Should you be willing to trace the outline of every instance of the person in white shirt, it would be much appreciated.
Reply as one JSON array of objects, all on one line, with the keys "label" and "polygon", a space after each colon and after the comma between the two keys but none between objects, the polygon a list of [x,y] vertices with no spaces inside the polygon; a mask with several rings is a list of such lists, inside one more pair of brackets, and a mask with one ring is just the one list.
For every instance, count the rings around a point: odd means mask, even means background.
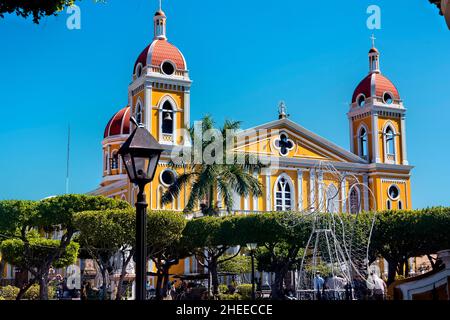
[{"label": "person in white shirt", "polygon": [[375,300],[384,300],[385,296],[387,292],[387,286],[385,282],[376,274],[372,272],[367,282],[368,289],[372,292],[372,295]]}]

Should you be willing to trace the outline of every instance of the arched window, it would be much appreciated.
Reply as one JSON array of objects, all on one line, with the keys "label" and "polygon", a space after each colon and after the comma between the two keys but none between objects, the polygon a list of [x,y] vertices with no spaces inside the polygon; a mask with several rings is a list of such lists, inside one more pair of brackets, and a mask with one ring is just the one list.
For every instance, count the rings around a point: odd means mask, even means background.
[{"label": "arched window", "polygon": [[360,212],[360,196],[358,191],[356,187],[352,187],[349,196],[349,209],[350,213],[356,214]]},{"label": "arched window", "polygon": [[118,152],[116,151],[114,151],[111,158],[111,167],[112,171],[114,169],[118,169],[118,162],[119,164]]},{"label": "arched window", "polygon": [[173,134],[174,128],[173,129],[174,119],[174,115],[173,108],[170,102],[166,101],[163,105],[162,112],[162,133],[165,134]]},{"label": "arched window", "polygon": [[398,208],[399,210],[403,210],[403,206],[402,201],[398,201]]},{"label": "arched window", "polygon": [[385,143],[386,153],[389,157],[389,155],[395,156],[395,135],[393,130],[391,126],[389,126],[386,128],[385,135],[386,138]]},{"label": "arched window", "polygon": [[137,122],[138,124],[142,124],[143,122],[143,116],[141,104],[139,101],[136,107],[135,114],[136,123]]},{"label": "arched window", "polygon": [[358,139],[359,145],[359,154],[361,158],[367,159],[368,157],[368,136],[366,128],[362,127],[360,130]]},{"label": "arched window", "polygon": [[105,152],[104,159],[104,170],[107,171],[108,169],[108,156],[107,152]]},{"label": "arched window", "polygon": [[386,205],[387,210],[391,210],[392,206],[391,204],[391,200],[388,199]]},{"label": "arched window", "polygon": [[332,184],[327,188],[326,195],[326,204],[327,212],[332,213],[338,213],[339,211],[339,197],[338,190],[334,184]]},{"label": "arched window", "polygon": [[292,210],[292,205],[293,199],[292,195],[293,189],[288,177],[282,176],[283,177],[279,178],[276,184],[275,201],[275,207],[276,211],[288,211]]}]

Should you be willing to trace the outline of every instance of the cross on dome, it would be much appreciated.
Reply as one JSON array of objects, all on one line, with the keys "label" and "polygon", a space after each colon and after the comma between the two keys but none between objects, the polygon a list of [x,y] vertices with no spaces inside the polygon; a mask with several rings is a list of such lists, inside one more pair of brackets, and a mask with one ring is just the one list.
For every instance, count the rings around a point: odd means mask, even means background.
[{"label": "cross on dome", "polygon": [[370,38],[372,41],[372,48],[375,48],[375,41],[376,39],[373,33],[372,36]]},{"label": "cross on dome", "polygon": [[160,39],[165,40],[167,39],[166,34],[166,16],[164,12],[163,10],[162,12],[162,0],[159,0],[159,8],[154,17],[154,35],[155,39]]}]

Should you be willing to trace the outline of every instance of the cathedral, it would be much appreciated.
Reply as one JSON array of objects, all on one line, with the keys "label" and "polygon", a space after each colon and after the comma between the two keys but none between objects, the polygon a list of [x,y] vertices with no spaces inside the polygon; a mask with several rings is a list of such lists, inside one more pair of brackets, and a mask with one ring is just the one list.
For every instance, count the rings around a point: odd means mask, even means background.
[{"label": "cathedral", "polygon": [[[407,154],[406,121],[406,109],[395,85],[381,72],[379,52],[373,44],[368,53],[368,72],[354,89],[347,114],[350,150],[343,148],[290,120],[284,104],[280,104],[278,116],[272,121],[241,131],[238,135],[246,135],[236,147],[236,151],[266,156],[276,161],[255,175],[263,185],[263,196],[235,197],[233,212],[254,213],[272,211],[293,211],[326,210],[337,212],[357,213],[363,210],[411,209],[410,174],[413,167],[409,165]],[[128,104],[114,114],[106,126],[102,143],[103,167],[103,178],[99,187],[91,193],[126,200],[132,204],[136,202],[137,189],[129,180],[118,151],[134,128],[129,117],[134,117],[138,123],[142,123],[166,150],[162,155],[153,181],[147,185],[146,193],[149,210],[183,210],[189,196],[189,190],[183,190],[172,203],[163,207],[160,200],[163,193],[177,179],[178,171],[169,166],[171,151],[178,146],[190,147],[181,133],[191,125],[190,110],[191,81],[187,62],[181,51],[167,40],[167,17],[160,8],[154,15],[154,37],[151,43],[138,55],[133,67],[131,81],[128,87]],[[183,272],[192,272],[196,269],[186,260]],[[216,201],[220,204],[220,193]]]}]

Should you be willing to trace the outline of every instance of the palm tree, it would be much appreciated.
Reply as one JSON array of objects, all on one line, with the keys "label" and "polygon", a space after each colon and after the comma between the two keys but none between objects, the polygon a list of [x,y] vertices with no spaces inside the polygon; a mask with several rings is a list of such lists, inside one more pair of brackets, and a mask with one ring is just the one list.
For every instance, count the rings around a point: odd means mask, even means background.
[{"label": "palm tree", "polygon": [[[215,195],[218,190],[226,208],[229,213],[233,207],[233,193],[235,192],[240,196],[247,197],[250,193],[258,197],[262,196],[262,186],[256,177],[252,176],[254,172],[259,173],[263,165],[257,160],[256,156],[245,154],[238,158],[238,154],[227,148],[227,139],[232,139],[234,143],[237,136],[227,137],[230,131],[235,132],[240,128],[240,122],[227,120],[219,131],[215,128],[213,119],[207,114],[202,120],[201,125],[201,133],[202,137],[210,130],[215,130],[221,134],[222,140],[222,145],[220,146],[214,137],[209,141],[205,141],[199,136],[199,132],[193,128],[189,129],[190,137],[192,141],[201,141],[201,147],[190,153],[188,159],[182,163],[175,164],[172,160],[169,166],[176,167],[182,167],[185,169],[183,174],[179,175],[175,181],[166,191],[161,198],[161,204],[165,205],[172,202],[174,198],[178,197],[182,189],[187,187],[191,190],[184,212],[191,212],[201,204],[203,214],[208,215],[213,215],[218,213],[219,209],[215,201]],[[199,164],[194,161],[195,154],[201,152],[202,156],[207,148],[211,149],[214,144],[223,148],[223,160],[212,163],[207,163],[203,159]],[[212,150],[212,156],[215,156],[215,150]],[[237,161],[241,159],[245,161]]]}]

